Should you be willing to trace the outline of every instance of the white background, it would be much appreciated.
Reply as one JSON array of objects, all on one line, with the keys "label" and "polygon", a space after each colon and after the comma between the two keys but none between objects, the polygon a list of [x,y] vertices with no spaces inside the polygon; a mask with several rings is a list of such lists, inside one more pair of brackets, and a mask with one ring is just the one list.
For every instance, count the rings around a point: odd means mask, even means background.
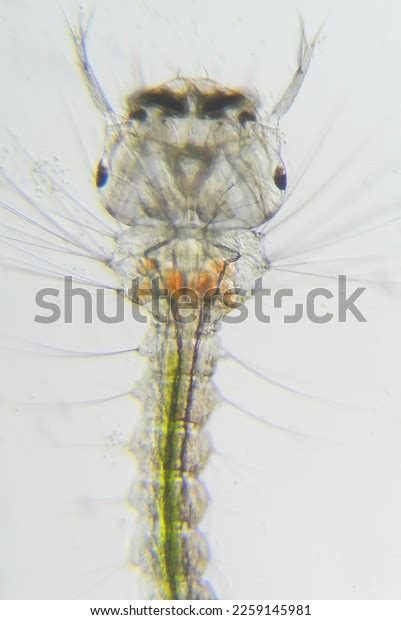
[{"label": "white background", "polygon": [[[222,328],[221,341],[234,355],[291,389],[274,387],[237,363],[221,361],[216,380],[222,396],[283,429],[259,422],[224,402],[213,414],[209,428],[215,451],[203,476],[210,494],[210,506],[202,523],[212,555],[206,575],[220,598],[332,599],[400,598],[401,544],[401,471],[399,451],[401,432],[399,372],[400,259],[401,147],[399,62],[401,13],[396,2],[184,1],[97,1],[89,43],[92,64],[115,109],[130,91],[180,75],[203,76],[256,91],[267,110],[287,85],[295,66],[299,38],[298,9],[311,36],[325,22],[313,61],[300,96],[282,124],[286,142],[283,149],[291,187],[304,168],[308,169],[278,219],[296,214],[267,236],[268,257],[295,270],[335,277],[313,277],[272,270],[265,278],[266,287],[294,287],[299,302],[314,285],[335,288],[338,272],[361,279],[349,286],[368,286],[359,305],[369,322],[284,325],[276,312],[270,326],[255,321],[252,304],[247,322]],[[57,280],[13,269],[5,261],[2,276],[1,331],[4,344],[1,359],[1,485],[2,491],[0,585],[2,598],[132,599],[147,596],[127,561],[139,524],[125,499],[136,476],[135,462],[123,445],[129,440],[141,411],[130,397],[94,405],[71,406],[67,403],[104,398],[130,390],[142,371],[141,361],[133,355],[86,358],[38,355],[38,342],[75,351],[105,352],[137,346],[145,331],[132,321],[109,327],[99,323],[43,326],[34,323],[36,291],[45,286],[57,286]],[[21,148],[25,148],[36,163],[46,160],[56,179],[106,222],[92,185],[92,171],[101,154],[102,124],[79,75],[64,17],[57,2],[10,2],[1,1],[3,164],[9,177],[45,208],[59,208]],[[105,268],[52,253],[54,263],[75,267],[98,281],[112,281]],[[34,272],[44,254],[40,247],[18,245],[31,255],[4,244],[0,256],[29,262]],[[0,198],[32,216],[28,204],[4,183]],[[78,5],[64,0],[62,5],[71,22],[78,21]],[[1,221],[19,226],[4,212]],[[316,192],[313,202],[301,207]]]}]

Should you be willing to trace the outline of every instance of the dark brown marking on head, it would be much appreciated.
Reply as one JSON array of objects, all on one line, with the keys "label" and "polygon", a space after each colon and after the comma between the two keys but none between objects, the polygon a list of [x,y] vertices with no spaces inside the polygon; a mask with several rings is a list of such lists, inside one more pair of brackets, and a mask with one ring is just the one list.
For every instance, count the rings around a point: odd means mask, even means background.
[{"label": "dark brown marking on head", "polygon": [[246,101],[245,96],[241,93],[234,91],[230,93],[221,92],[205,95],[200,95],[199,100],[199,109],[201,118],[208,118],[210,119],[219,118],[223,116],[227,108],[233,108],[238,106]]},{"label": "dark brown marking on head", "polygon": [[131,120],[135,120],[141,122],[145,121],[148,115],[147,114],[146,110],[143,108],[135,108],[132,110],[130,110],[129,115],[129,119]]},{"label": "dark brown marking on head", "polygon": [[245,123],[250,122],[256,122],[257,119],[255,113],[251,112],[247,110],[243,110],[238,116],[238,119],[241,125],[245,125]]},{"label": "dark brown marking on head", "polygon": [[186,116],[188,109],[186,96],[183,94],[178,94],[166,88],[159,88],[157,89],[147,90],[142,92],[136,99],[137,103],[145,107],[157,107],[163,110],[164,114],[170,116]]}]

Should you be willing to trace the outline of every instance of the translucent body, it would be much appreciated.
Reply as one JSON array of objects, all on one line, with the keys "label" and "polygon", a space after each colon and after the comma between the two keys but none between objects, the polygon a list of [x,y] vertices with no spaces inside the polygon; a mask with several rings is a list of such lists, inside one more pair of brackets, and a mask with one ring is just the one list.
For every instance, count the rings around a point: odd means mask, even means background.
[{"label": "translucent body", "polygon": [[[153,321],[143,353],[150,361],[137,393],[143,404],[143,421],[131,447],[139,462],[142,480],[135,498],[142,523],[143,539],[134,558],[151,580],[153,596],[163,599],[198,599],[215,597],[212,588],[201,579],[209,557],[206,542],[197,528],[206,505],[206,491],[197,479],[209,457],[209,443],[203,428],[218,399],[211,382],[217,358],[215,336],[220,318],[230,312],[239,295],[242,301],[251,295],[256,280],[268,267],[257,228],[269,220],[283,204],[287,176],[280,156],[279,119],[289,108],[299,89],[308,66],[312,49],[302,36],[298,68],[287,90],[267,120],[261,122],[256,103],[239,91],[230,89],[210,80],[177,79],[157,87],[140,91],[128,97],[126,112],[119,118],[112,110],[91,69],[85,47],[85,32],[72,32],[83,73],[95,104],[104,116],[106,127],[104,152],[96,172],[96,182],[104,208],[122,224],[113,258],[107,263],[119,275],[126,296],[150,310]],[[187,314],[182,315],[181,301],[184,296]]]},{"label": "translucent body", "polygon": [[[220,598],[397,598],[399,503],[385,501],[398,486],[396,412],[390,417],[383,393],[398,395],[395,356],[396,315],[382,299],[388,293],[370,287],[375,310],[367,326],[311,326],[302,320],[297,328],[262,325],[255,320],[253,299],[248,303],[249,317],[240,326],[224,324],[219,332],[219,357],[214,378],[223,400],[210,417],[207,429],[212,441],[211,458],[201,475],[210,503],[201,522],[211,554],[205,575]],[[395,235],[395,225],[330,249],[335,265],[321,260],[328,254],[314,248],[353,234],[398,213],[388,200],[390,186],[399,197],[399,182],[391,171],[397,161],[398,115],[387,114],[386,104],[397,106],[399,95],[388,35],[388,22],[376,6],[374,23],[368,24],[372,2],[364,7],[364,27],[356,32],[357,8],[337,7],[325,24],[325,34],[301,96],[281,125],[288,138],[282,152],[289,176],[290,196],[268,227],[275,228],[265,241],[273,269],[266,274],[264,287],[292,286],[301,299],[304,286],[327,286],[328,278],[314,278],[275,271],[276,262],[316,261],[298,270],[374,277],[377,261],[364,265],[364,257],[388,248],[388,238]],[[30,514],[18,531],[18,554],[2,554],[3,575],[14,578],[15,589],[3,582],[4,598],[141,598],[147,594],[139,589],[140,572],[125,564],[140,518],[123,501],[136,475],[136,461],[126,453],[140,410],[129,396],[109,403],[71,408],[67,419],[57,407],[26,407],[17,416],[12,410],[16,441],[8,452],[11,488],[18,493],[17,515]],[[141,10],[149,10],[150,3],[124,3],[124,11],[98,1],[89,44],[94,66],[119,112],[120,94],[169,79],[179,67],[180,75],[209,75],[230,85],[252,84],[267,102],[280,92],[295,61],[296,36],[295,9],[299,7],[312,31],[323,20],[328,8],[319,3],[318,16],[303,2],[286,7],[259,2],[253,10],[241,3],[242,21],[232,25],[230,3],[214,5],[213,21],[204,5],[198,3],[197,36],[183,12],[173,25],[170,5],[160,9],[159,23],[175,32],[170,38],[186,44],[166,47],[163,36],[149,40],[148,33],[157,31],[157,19],[143,25]],[[92,176],[102,152],[102,123],[79,77],[58,4],[44,3],[27,12],[20,9],[3,61],[15,74],[4,73],[9,93],[22,92],[20,97],[5,98],[2,119],[36,162],[59,155],[57,180],[117,234],[119,226],[100,205]],[[7,352],[3,370],[3,388],[13,400],[28,402],[35,391],[36,401],[56,403],[100,398],[131,390],[144,363],[135,353],[92,358],[18,355],[14,368]],[[146,327],[127,321],[114,327],[80,325],[82,299],[74,299],[74,325],[53,330],[33,324],[35,294],[38,288],[58,285],[56,281],[13,271],[2,306],[4,328],[30,340],[82,352],[108,352],[137,346]],[[374,416],[343,412],[275,388],[226,357],[226,351],[283,383],[329,398],[372,403],[374,386],[381,381],[383,397]],[[38,198],[31,162],[16,148],[7,171],[31,198]],[[225,399],[282,426],[295,426],[314,441],[275,431],[226,403]],[[83,259],[75,262],[78,274],[114,284],[117,278],[103,266]],[[13,494],[4,494],[3,522],[5,538],[14,531]],[[39,198],[42,209],[51,214],[60,206],[47,184]],[[48,251],[46,259],[71,269],[75,256]],[[308,157],[334,117],[338,120],[311,165]],[[40,247],[19,243],[32,254],[31,267],[37,270],[45,254]],[[42,56],[63,60],[55,74],[35,53],[35,42]],[[88,220],[74,204],[75,217],[89,244]],[[29,214],[29,206],[13,194],[8,202]],[[326,437],[337,437],[337,452],[326,448]],[[116,302],[113,291],[105,292],[113,316]],[[369,147],[355,153],[358,142],[370,136]],[[316,200],[298,213],[298,208],[316,191]],[[118,437],[119,444],[109,448],[109,433]],[[140,65],[145,79],[139,81],[133,64]],[[327,178],[336,175],[343,161],[345,165],[325,191]],[[291,192],[304,167],[308,167],[301,183]],[[40,432],[38,421],[52,434],[49,439]],[[22,102],[31,101],[29,116],[23,111]],[[344,102],[343,92],[349,86],[353,96]],[[98,234],[95,240],[104,247],[109,241]],[[241,32],[249,41],[232,42]],[[101,3],[108,11],[103,25]],[[361,182],[368,175],[375,187]],[[66,96],[56,101],[60,86]],[[343,102],[342,115],[338,115],[337,102]],[[2,254],[13,253],[2,243]],[[346,456],[341,448],[345,441],[349,449]],[[350,262],[349,257],[357,254],[361,260]],[[68,11],[75,20],[77,6]],[[75,128],[67,111],[74,112]],[[394,291],[387,301],[396,304]],[[107,367],[100,377],[99,364]],[[6,303],[12,310],[4,317]],[[8,13],[18,11],[10,3]]]}]

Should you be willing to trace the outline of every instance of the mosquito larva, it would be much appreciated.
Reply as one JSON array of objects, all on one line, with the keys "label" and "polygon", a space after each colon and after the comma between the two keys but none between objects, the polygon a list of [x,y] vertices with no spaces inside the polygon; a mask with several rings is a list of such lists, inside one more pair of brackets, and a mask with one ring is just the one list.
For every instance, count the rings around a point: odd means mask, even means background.
[{"label": "mosquito larva", "polygon": [[[142,568],[152,584],[148,593],[157,598],[204,598],[222,596],[220,584],[203,575],[209,551],[198,528],[202,529],[202,515],[207,513],[207,492],[198,477],[207,460],[209,449],[202,427],[209,413],[221,397],[209,383],[218,357],[224,356],[214,342],[215,328],[236,302],[247,296],[256,278],[268,268],[260,238],[252,230],[268,221],[283,203],[287,178],[281,155],[279,119],[285,113],[297,91],[308,65],[311,48],[303,37],[300,55],[302,70],[271,115],[262,116],[251,96],[208,79],[179,79],[133,92],[124,111],[115,114],[87,62],[84,31],[74,34],[85,78],[107,127],[104,149],[92,171],[101,204],[113,218],[89,218],[81,236],[66,236],[65,222],[79,222],[80,205],[63,214],[61,205],[53,205],[59,219],[52,245],[43,248],[54,251],[54,265],[45,262],[45,255],[40,256],[44,273],[56,272],[57,254],[63,243],[82,258],[91,250],[116,276],[109,289],[123,288],[130,300],[138,293],[132,285],[133,276],[140,275],[139,286],[146,293],[137,300],[155,315],[148,292],[159,277],[156,293],[162,299],[144,345],[133,344],[149,367],[137,387],[129,386],[144,403],[141,423],[129,445],[140,463],[141,479],[131,495],[143,533],[140,545],[136,539],[131,563]],[[40,243],[40,231],[31,227],[30,236],[25,238],[25,263],[30,262]],[[196,297],[201,291],[208,322],[197,316]],[[107,251],[93,242],[98,230],[107,239]],[[90,278],[86,273],[81,280],[94,285],[101,283],[99,274]],[[42,232],[56,224],[49,219],[42,223]],[[196,320],[181,322],[195,312]],[[9,231],[6,243],[16,243]],[[128,352],[131,343],[125,342],[121,349]],[[238,560],[238,571],[248,570]],[[252,411],[252,406],[243,405],[242,410]],[[260,582],[260,595],[267,595]],[[43,217],[55,217],[52,210]],[[177,290],[183,295],[182,299],[173,293]],[[174,317],[168,316],[171,304]],[[57,186],[51,188],[57,197]],[[236,289],[244,289],[242,297]]]},{"label": "mosquito larva", "polygon": [[71,31],[84,77],[94,103],[103,116],[106,130],[103,154],[94,176],[103,207],[123,226],[110,267],[116,271],[129,299],[145,307],[153,317],[142,353],[148,358],[148,368],[137,392],[143,406],[143,422],[134,439],[132,449],[140,464],[141,478],[137,501],[144,533],[136,560],[151,581],[154,596],[163,599],[206,599],[215,597],[213,587],[202,579],[209,555],[206,541],[198,528],[207,505],[207,492],[198,476],[208,461],[209,443],[204,427],[217,402],[217,394],[212,383],[217,356],[216,332],[222,318],[250,295],[256,281],[268,268],[258,229],[275,214],[283,203],[286,186],[286,171],[280,155],[279,119],[288,111],[300,88],[309,65],[313,48],[302,31],[297,70],[287,89],[270,114],[261,116],[254,101],[238,90],[234,90],[208,79],[179,79],[128,95],[125,112],[118,115],[113,111],[90,65],[86,47],[86,34],[82,28]]}]

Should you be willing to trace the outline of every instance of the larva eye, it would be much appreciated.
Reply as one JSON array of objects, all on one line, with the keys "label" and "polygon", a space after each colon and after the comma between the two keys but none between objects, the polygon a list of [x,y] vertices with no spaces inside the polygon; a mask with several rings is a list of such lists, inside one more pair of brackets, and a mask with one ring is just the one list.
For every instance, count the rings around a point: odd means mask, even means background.
[{"label": "larva eye", "polygon": [[273,179],[275,184],[279,189],[283,191],[286,189],[287,185],[287,175],[285,169],[281,166],[277,166],[274,172]]},{"label": "larva eye", "polygon": [[105,186],[108,180],[109,175],[107,167],[104,165],[102,161],[100,161],[97,167],[96,174],[96,185],[99,189],[100,188]]}]

